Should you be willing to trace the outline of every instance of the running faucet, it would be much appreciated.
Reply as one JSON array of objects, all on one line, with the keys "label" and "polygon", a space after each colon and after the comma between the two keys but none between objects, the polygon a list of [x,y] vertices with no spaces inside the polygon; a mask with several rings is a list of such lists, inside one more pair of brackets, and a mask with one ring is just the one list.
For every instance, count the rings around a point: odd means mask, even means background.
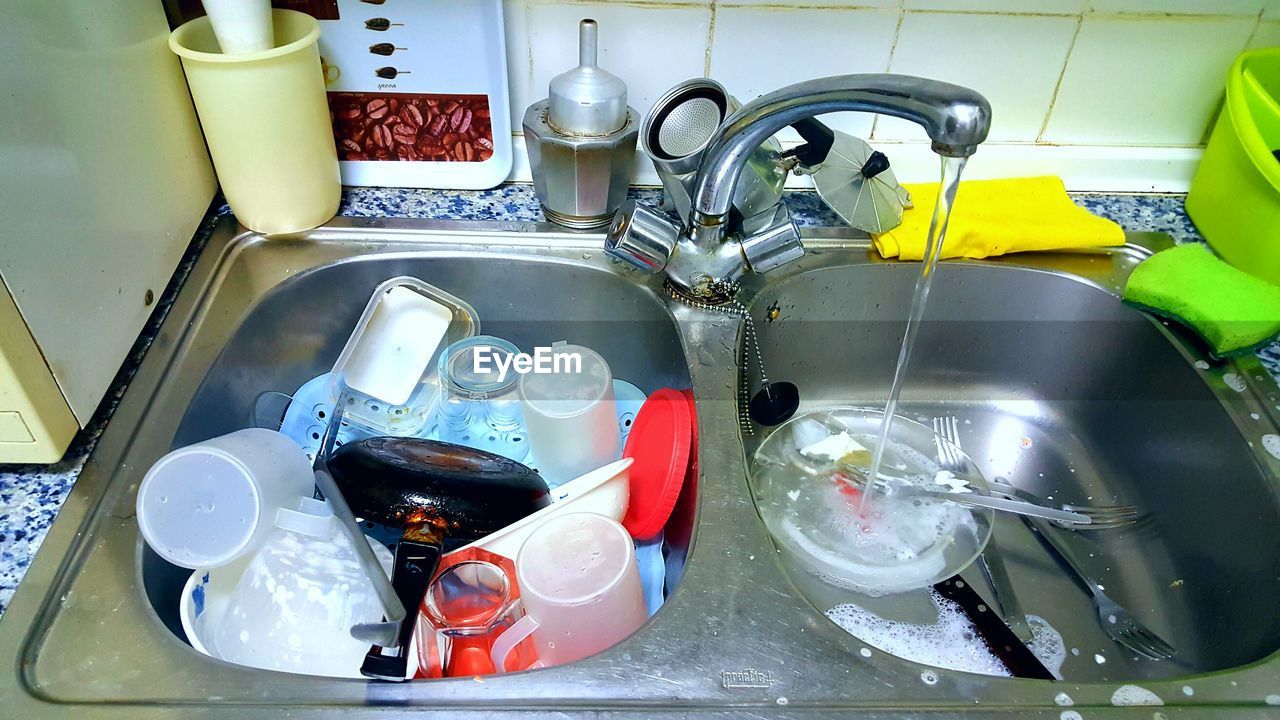
[{"label": "running faucet", "polygon": [[983,95],[964,87],[919,77],[890,74],[857,74],[816,79],[791,85],[756,99],[725,119],[704,154],[694,184],[691,213],[684,228],[652,209],[628,200],[616,214],[607,233],[606,252],[648,273],[664,272],[676,289],[703,301],[715,302],[729,299],[747,271],[764,273],[797,259],[805,252],[795,225],[781,201],[768,211],[744,220],[731,221],[730,210],[738,177],[752,152],[768,138],[789,125],[820,114],[845,111],[871,112],[899,117],[920,124],[932,141],[932,150],[944,157],[969,157],[986,138],[990,127],[991,109]]}]

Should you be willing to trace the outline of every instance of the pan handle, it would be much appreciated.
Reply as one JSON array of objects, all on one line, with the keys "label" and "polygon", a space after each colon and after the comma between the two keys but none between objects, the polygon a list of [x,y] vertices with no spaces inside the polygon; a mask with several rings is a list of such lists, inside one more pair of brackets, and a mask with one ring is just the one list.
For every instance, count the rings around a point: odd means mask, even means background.
[{"label": "pan handle", "polygon": [[402,537],[396,549],[392,585],[403,607],[415,610],[401,620],[395,646],[373,646],[367,654],[361,668],[361,673],[369,678],[398,682],[406,680],[408,652],[414,629],[417,612],[443,553],[443,540],[435,541],[408,540]]}]

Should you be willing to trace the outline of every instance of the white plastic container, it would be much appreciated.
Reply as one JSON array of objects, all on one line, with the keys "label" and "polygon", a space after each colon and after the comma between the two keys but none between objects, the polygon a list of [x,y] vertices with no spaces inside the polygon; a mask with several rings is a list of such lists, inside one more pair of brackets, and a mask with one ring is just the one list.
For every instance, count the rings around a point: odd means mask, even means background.
[{"label": "white plastic container", "polygon": [[479,322],[474,310],[465,302],[416,278],[404,276],[385,281],[376,288],[332,370],[329,390],[330,402],[343,402],[342,413],[345,418],[384,434],[402,436],[418,433],[426,423],[437,399],[436,358],[446,344],[478,333]]},{"label": "white plastic container", "polygon": [[573,662],[605,650],[624,639],[641,626],[648,618],[632,538],[617,521],[592,513],[570,513],[540,525],[526,541],[516,560],[518,583],[526,615],[494,642],[492,657],[495,667],[505,667],[506,655],[528,635],[533,634],[538,658],[536,665],[543,667]]},{"label": "white plastic container", "polygon": [[325,503],[303,498],[300,510],[280,509],[275,529],[245,569],[225,610],[211,630],[209,652],[220,659],[245,666],[303,674],[336,677],[360,677],[360,668],[369,645],[349,635],[352,625],[382,620],[382,608],[353,548]]},{"label": "white plastic container", "polygon": [[[183,589],[179,605],[179,616],[185,634],[192,647],[202,654],[212,656],[213,634],[230,605],[240,580],[253,557],[242,557],[231,563],[216,568],[198,569],[192,572]],[[394,559],[389,549],[373,538],[365,537],[385,572],[389,577]],[[307,512],[323,514],[331,511],[323,501],[306,500],[301,505]],[[327,507],[323,512],[311,509],[318,505]],[[338,534],[339,539],[345,540],[345,535]],[[359,677],[358,671],[349,676]]]},{"label": "white plastic container", "polygon": [[315,478],[305,452],[294,441],[276,431],[252,427],[175,450],[161,458],[149,469],[138,490],[136,511],[139,528],[146,542],[164,559],[186,569],[219,567],[255,550],[273,529],[278,509],[292,507],[299,496],[312,496]]},{"label": "white plastic container", "polygon": [[553,487],[621,458],[621,450],[611,371],[606,361],[595,351],[583,346],[565,345],[552,348],[552,354],[567,358],[580,357],[580,367],[568,361],[551,363],[551,368],[559,372],[531,372],[521,375],[518,392],[526,424],[531,452],[541,475]]},{"label": "white plastic container", "polygon": [[201,0],[223,54],[238,54],[260,52],[271,49],[274,44],[274,34],[270,0]]}]

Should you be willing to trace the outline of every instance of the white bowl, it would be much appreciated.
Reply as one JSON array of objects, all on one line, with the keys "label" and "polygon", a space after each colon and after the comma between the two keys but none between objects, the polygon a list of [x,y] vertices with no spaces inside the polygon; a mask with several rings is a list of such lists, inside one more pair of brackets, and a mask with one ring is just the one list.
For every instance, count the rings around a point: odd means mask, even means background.
[{"label": "white bowl", "polygon": [[[179,606],[180,621],[189,642],[195,650],[205,655],[218,657],[209,650],[213,628],[210,623],[222,618],[225,614],[241,577],[252,558],[246,557],[216,568],[194,570],[182,590]],[[393,563],[392,554],[386,547],[372,538],[366,538],[382,566],[389,574]],[[362,677],[357,671],[347,677]]]},{"label": "white bowl", "polygon": [[515,558],[524,542],[534,530],[552,518],[568,513],[586,512],[599,514],[620,522],[626,513],[629,497],[629,468],[633,461],[628,457],[587,473],[552,489],[553,503],[529,515],[454,552],[475,548],[482,549],[511,559]]}]

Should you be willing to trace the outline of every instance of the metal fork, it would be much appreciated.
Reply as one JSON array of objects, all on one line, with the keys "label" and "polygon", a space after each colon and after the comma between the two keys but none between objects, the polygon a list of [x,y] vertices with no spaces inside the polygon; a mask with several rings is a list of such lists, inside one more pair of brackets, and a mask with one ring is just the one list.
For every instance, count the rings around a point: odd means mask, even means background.
[{"label": "metal fork", "polygon": [[[1074,551],[1055,534],[1054,528],[1057,524],[1043,519],[1023,516],[1024,520],[1063,561],[1086,587],[1098,612],[1099,622],[1105,633],[1114,641],[1145,657],[1158,660],[1170,659],[1177,652],[1171,645],[1143,625],[1126,610],[1103,592],[1099,583],[1089,576]],[[949,469],[963,467],[963,459],[959,454],[958,420],[953,416],[933,419],[940,462]],[[1075,529],[1095,528],[1099,525],[1110,527],[1132,524],[1138,517],[1137,509],[1132,506],[1062,506],[1067,509],[1089,515],[1094,525],[1065,526]],[[1038,504],[1046,504],[1042,498],[1002,482],[989,481],[988,486],[993,493]],[[1005,597],[1016,598],[1011,589],[1003,590],[997,584],[1003,565],[996,554],[1000,569],[995,573],[985,566],[988,578],[996,588],[997,600],[1003,606],[1007,605]],[[993,548],[990,541],[982,557],[989,567],[992,561],[987,556]],[[1005,621],[1014,627],[1007,616]]]},{"label": "metal fork", "polygon": [[[1114,529],[1136,523],[1144,516],[1135,505],[1084,505],[1060,504],[1061,509],[1088,516],[1092,522],[1087,524],[1054,522],[1057,526],[1079,531]],[[954,415],[933,419],[935,439],[940,461],[944,469],[952,470],[963,467],[965,463],[960,451],[958,420]],[[989,481],[988,485],[993,492],[1038,505],[1053,506],[1054,504],[1032,493],[999,481]]]},{"label": "metal fork", "polygon": [[[1075,530],[1098,530],[1113,529],[1135,524],[1145,516],[1134,505],[1081,505],[1061,504],[1062,509],[1088,516],[1092,522],[1088,524],[1077,524],[1053,522],[1056,526]],[[1051,504],[1033,493],[1000,481],[988,481],[988,485],[992,492],[1028,502]]]},{"label": "metal fork", "polygon": [[1146,657],[1157,660],[1170,659],[1177,652],[1171,645],[1141,623],[1128,611],[1105,594],[1098,582],[1087,573],[1082,562],[1070,545],[1057,536],[1051,522],[1027,517],[1023,519],[1073,572],[1090,593],[1098,614],[1099,622],[1104,631],[1111,639],[1137,653]]},{"label": "metal fork", "polygon": [[[1011,580],[1001,552],[993,534],[979,557],[980,568],[992,587],[995,608],[1003,621],[1024,644],[1034,641],[1034,636]],[[955,417],[934,418],[935,438],[940,463],[944,469],[954,472],[963,470],[965,466],[963,459],[957,452],[959,447],[958,426],[954,425]],[[947,418],[953,423],[950,437],[943,438],[942,426]]]}]

